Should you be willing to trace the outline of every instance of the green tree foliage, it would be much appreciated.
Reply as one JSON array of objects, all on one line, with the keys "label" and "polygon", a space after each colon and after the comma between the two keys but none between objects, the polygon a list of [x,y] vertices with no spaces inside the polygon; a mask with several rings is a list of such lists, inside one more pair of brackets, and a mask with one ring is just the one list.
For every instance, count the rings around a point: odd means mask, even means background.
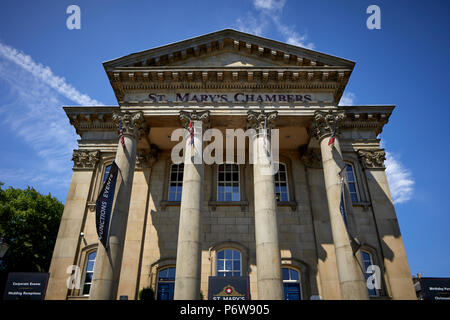
[{"label": "green tree foliage", "polygon": [[9,244],[9,248],[2,262],[3,272],[47,272],[49,268],[50,263],[64,206],[60,201],[50,195],[45,196],[40,194],[33,188],[29,187],[25,190],[10,188],[2,190],[0,185],[0,238],[3,238],[5,242]]}]

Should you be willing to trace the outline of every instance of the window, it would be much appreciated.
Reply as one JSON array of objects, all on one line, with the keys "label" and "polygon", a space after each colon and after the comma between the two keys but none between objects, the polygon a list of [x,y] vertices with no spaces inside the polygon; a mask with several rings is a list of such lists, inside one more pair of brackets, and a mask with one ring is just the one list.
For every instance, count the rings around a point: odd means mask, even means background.
[{"label": "window", "polygon": [[283,283],[285,300],[301,300],[301,295],[300,276],[298,271],[292,268],[282,268]]},{"label": "window", "polygon": [[158,272],[158,281],[157,296],[157,300],[173,300],[174,296],[175,274],[176,267],[168,267],[163,269]]},{"label": "window", "polygon": [[109,165],[105,167],[105,170],[103,178],[103,182],[104,184],[106,180],[111,169],[111,165]]},{"label": "window", "polygon": [[349,189],[352,202],[358,202],[359,200],[357,189],[356,180],[353,167],[351,164],[346,164],[346,169],[348,184]]},{"label": "window", "polygon": [[217,191],[217,201],[240,201],[240,185],[239,166],[236,164],[222,164],[218,166]]},{"label": "window", "polygon": [[284,163],[279,163],[279,169],[274,178],[275,184],[275,188],[276,200],[281,202],[285,202],[289,201],[288,181],[287,174],[287,167]]},{"label": "window", "polygon": [[82,295],[89,295],[93,277],[94,267],[96,256],[97,251],[95,251],[88,253],[87,258],[85,270],[85,274],[84,283],[82,291]]},{"label": "window", "polygon": [[[366,272],[368,267],[374,264],[373,261],[372,256],[369,252],[365,251],[361,251],[363,265],[364,267],[364,273],[366,281],[372,274]],[[379,295],[377,289],[375,288],[371,289],[368,289],[369,295],[370,296],[372,297],[377,296]],[[377,279],[380,280],[382,279]]]},{"label": "window", "polygon": [[222,276],[226,277],[231,276],[241,276],[242,265],[241,262],[241,254],[239,251],[231,249],[225,249],[217,252],[217,276]]},{"label": "window", "polygon": [[181,201],[182,191],[183,178],[184,164],[182,163],[180,164],[172,164],[171,167],[170,175],[169,180],[169,185],[168,200],[171,201]]}]

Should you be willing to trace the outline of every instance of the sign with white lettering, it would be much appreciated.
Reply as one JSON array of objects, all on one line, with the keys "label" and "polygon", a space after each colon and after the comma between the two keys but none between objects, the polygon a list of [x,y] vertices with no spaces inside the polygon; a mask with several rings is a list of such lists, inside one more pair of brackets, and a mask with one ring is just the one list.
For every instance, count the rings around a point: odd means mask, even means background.
[{"label": "sign with white lettering", "polygon": [[160,104],[163,103],[196,103],[223,104],[236,103],[240,104],[265,103],[280,104],[301,103],[301,104],[321,101],[324,102],[333,102],[333,95],[329,92],[318,92],[314,93],[308,92],[295,93],[277,92],[252,92],[244,91],[242,92],[232,92],[230,93],[218,92],[153,92],[145,93],[141,92],[135,93],[126,93],[125,97],[125,101],[129,101]]},{"label": "sign with white lettering", "polygon": [[209,277],[208,300],[250,300],[250,296],[249,277],[229,277],[217,276],[215,277]]},{"label": "sign with white lettering", "polygon": [[112,207],[114,198],[115,188],[118,172],[118,168],[117,163],[113,162],[109,173],[96,202],[96,227],[98,236],[100,241],[106,249],[107,245],[111,215]]},{"label": "sign with white lettering", "polygon": [[450,300],[450,278],[421,278],[420,280],[421,294],[421,298],[425,300]]},{"label": "sign with white lettering", "polygon": [[31,273],[16,272],[12,273],[9,273],[5,289],[4,296],[4,300],[44,300],[45,295],[49,276],[49,273]]}]

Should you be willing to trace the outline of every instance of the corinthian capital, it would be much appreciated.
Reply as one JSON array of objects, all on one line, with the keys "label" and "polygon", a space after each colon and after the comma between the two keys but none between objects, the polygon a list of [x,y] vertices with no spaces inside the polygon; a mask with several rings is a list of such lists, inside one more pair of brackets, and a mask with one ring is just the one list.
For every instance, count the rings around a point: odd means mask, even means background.
[{"label": "corinthian capital", "polygon": [[320,142],[324,138],[333,134],[336,129],[336,133],[339,133],[339,127],[342,121],[345,117],[345,113],[342,111],[335,111],[329,110],[331,111],[316,111],[314,114],[314,119],[312,125],[312,133]]},{"label": "corinthian capital", "polygon": [[184,111],[180,111],[180,120],[182,125],[185,129],[189,129],[190,120],[191,121],[201,121],[203,125],[203,126],[208,127],[209,125],[209,111],[207,110],[198,112],[195,110],[191,111],[193,112]]},{"label": "corinthian capital", "polygon": [[74,150],[73,153],[72,161],[74,162],[74,168],[77,169],[94,169],[100,158],[100,151],[96,150],[97,151],[78,150]]},{"label": "corinthian capital", "polygon": [[144,117],[142,111],[131,113],[127,111],[125,112],[114,112],[112,118],[112,119],[116,124],[118,128],[122,125],[122,130],[124,135],[130,135],[135,138],[139,138],[140,135],[147,130],[147,128]]},{"label": "corinthian capital", "polygon": [[261,112],[253,111],[249,110],[251,111],[248,111],[247,122],[250,128],[257,130],[267,129],[271,129],[274,128],[278,113],[277,111],[268,112],[266,113],[263,109]]},{"label": "corinthian capital", "polygon": [[385,168],[384,163],[385,158],[386,160],[385,154],[386,156],[384,149],[379,149],[381,150],[358,150],[358,154],[361,159],[363,164],[365,168],[376,168],[383,169]]}]

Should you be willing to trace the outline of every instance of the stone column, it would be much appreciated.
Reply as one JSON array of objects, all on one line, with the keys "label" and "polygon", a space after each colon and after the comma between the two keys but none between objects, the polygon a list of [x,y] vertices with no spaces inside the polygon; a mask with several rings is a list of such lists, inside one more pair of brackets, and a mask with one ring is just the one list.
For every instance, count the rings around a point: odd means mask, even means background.
[{"label": "stone column", "polygon": [[[180,211],[179,227],[176,264],[176,273],[174,297],[175,300],[200,300],[201,265],[200,226],[202,192],[202,187],[204,168],[202,156],[203,150],[203,128],[209,120],[209,112],[207,111],[197,113],[195,110],[191,113],[182,111],[179,116],[184,128],[188,130],[185,139],[183,184]],[[192,119],[194,130],[194,148],[191,144],[191,140],[189,132],[189,124]]]},{"label": "stone column", "polygon": [[150,149],[138,150],[136,160],[136,169],[134,175],[127,228],[124,246],[123,259],[121,268],[118,292],[117,297],[127,295],[129,300],[137,300],[141,271],[143,255],[144,239],[146,231],[146,226],[149,213],[150,189],[150,178],[153,165],[157,160],[159,150],[156,145],[150,145]]},{"label": "stone column", "polygon": [[255,231],[257,270],[258,299],[263,300],[282,300],[284,296],[281,271],[281,260],[278,237],[277,214],[277,205],[275,197],[274,175],[272,173],[270,167],[270,134],[264,135],[264,130],[273,128],[277,115],[276,111],[270,113],[249,111],[248,114],[248,122],[251,128],[257,130],[257,136],[251,142],[253,145],[254,165],[253,163],[254,182]]},{"label": "stone column", "polygon": [[358,154],[361,159],[366,177],[369,190],[370,200],[373,210],[373,216],[375,224],[383,261],[380,267],[384,277],[387,292],[392,298],[401,300],[410,299],[417,300],[402,238],[385,171],[384,161],[385,159],[385,150],[374,150],[358,150]]},{"label": "stone column", "polygon": [[109,234],[109,245],[107,251],[100,242],[98,249],[94,268],[94,272],[91,290],[89,300],[116,300],[122,260],[124,243],[127,226],[129,207],[136,160],[137,140],[145,125],[144,117],[142,112],[131,113],[129,112],[118,112],[113,114],[113,120],[118,124],[121,120],[122,124],[124,144],[124,147],[119,139],[115,160],[119,170],[119,174],[117,178],[115,199],[112,210],[111,220]]},{"label": "stone column", "polygon": [[[368,299],[368,291],[363,273],[358,264],[351,245],[350,238],[340,211],[341,187],[341,173],[345,175],[345,165],[343,159],[338,137],[339,124],[344,118],[344,112],[322,111],[316,111],[314,115],[313,128],[313,132],[320,143],[322,160],[330,221],[333,239],[336,255],[336,260],[342,299],[347,300],[355,300]],[[335,141],[332,146],[328,146],[331,135],[335,132]],[[350,209],[351,203],[347,203],[346,208]]]}]

